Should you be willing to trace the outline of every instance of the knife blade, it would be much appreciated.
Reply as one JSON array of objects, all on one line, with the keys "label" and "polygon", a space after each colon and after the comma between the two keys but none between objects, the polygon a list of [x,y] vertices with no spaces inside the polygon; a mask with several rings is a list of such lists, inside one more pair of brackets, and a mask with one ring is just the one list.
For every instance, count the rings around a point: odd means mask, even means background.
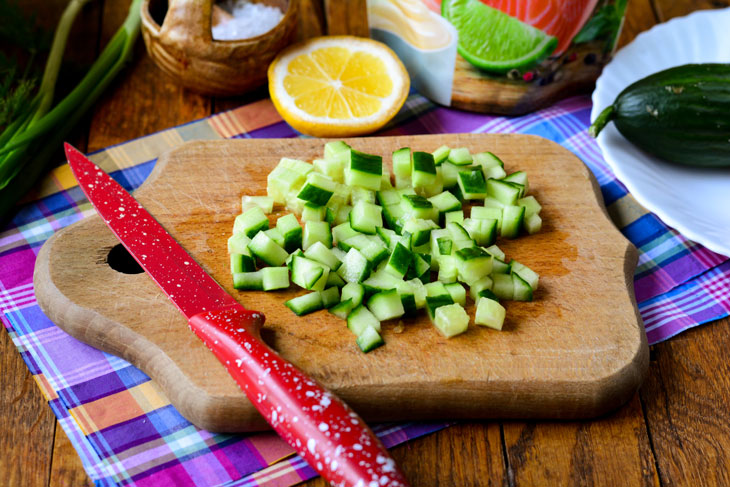
[{"label": "knife blade", "polygon": [[65,152],[70,167],[82,190],[103,220],[128,251],[187,319],[192,330],[216,356],[256,408],[282,438],[286,441],[321,475],[337,487],[407,487],[407,482],[386,449],[360,417],[336,396],[267,346],[261,339],[259,331],[265,318],[260,312],[247,310],[222,288],[184,249],[140,203],[112,178],[71,145],[65,144]]}]

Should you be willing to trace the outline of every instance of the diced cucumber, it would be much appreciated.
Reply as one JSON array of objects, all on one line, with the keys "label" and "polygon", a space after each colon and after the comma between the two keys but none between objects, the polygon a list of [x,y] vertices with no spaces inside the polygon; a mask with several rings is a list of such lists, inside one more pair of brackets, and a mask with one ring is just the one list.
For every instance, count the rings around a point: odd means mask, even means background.
[{"label": "diced cucumber", "polygon": [[285,243],[285,239],[281,232],[275,227],[268,229],[263,232],[270,238],[278,245],[284,248]]},{"label": "diced cucumber", "polygon": [[300,249],[296,249],[295,251],[290,254],[285,263],[286,263],[287,267],[291,270],[293,265],[293,261],[294,257],[304,257],[304,252]]},{"label": "diced cucumber", "polygon": [[507,176],[502,178],[502,181],[516,183],[523,187],[522,193],[520,197],[522,198],[527,191],[529,191],[529,187],[527,175],[524,171],[518,171],[513,173],[512,173]]},{"label": "diced cucumber", "polygon": [[501,179],[506,176],[506,172],[502,167],[498,166],[488,167],[482,166],[484,174],[486,179]]},{"label": "diced cucumber", "polygon": [[372,294],[387,290],[396,288],[403,281],[382,269],[373,273],[362,283],[366,294]]},{"label": "diced cucumber", "polygon": [[326,206],[334,193],[335,187],[335,182],[323,175],[312,171],[308,176],[303,186],[296,196],[301,200],[319,206]]},{"label": "diced cucumber", "polygon": [[459,166],[469,165],[473,162],[473,158],[468,148],[462,147],[458,148],[451,148],[448,157],[448,161],[453,164]]},{"label": "diced cucumber", "polygon": [[334,225],[339,225],[343,223],[349,223],[349,215],[352,210],[352,206],[348,205],[341,205],[338,209],[334,219]]},{"label": "diced cucumber", "polygon": [[314,170],[326,176],[335,182],[340,183],[344,183],[344,161],[332,159],[328,159],[314,159],[313,162]]},{"label": "diced cucumber", "polygon": [[435,313],[437,309],[443,306],[447,306],[453,304],[453,300],[447,292],[447,294],[436,296],[426,296],[426,307],[428,311],[429,316],[433,322],[435,318]]},{"label": "diced cucumber", "polygon": [[263,290],[267,291],[279,289],[285,289],[289,287],[289,269],[286,267],[266,267],[261,269],[262,277]]},{"label": "diced cucumber", "polygon": [[492,245],[484,249],[486,252],[503,261],[505,260],[506,256],[504,252],[496,245]]},{"label": "diced cucumber", "polygon": [[401,206],[407,218],[431,219],[438,222],[438,211],[429,200],[419,195],[404,194],[402,197]]},{"label": "diced cucumber", "polygon": [[320,221],[316,222],[314,221],[310,221],[305,223],[303,234],[303,249],[306,250],[317,241],[321,242],[330,249],[332,246],[332,234],[329,223]]},{"label": "diced cucumber", "polygon": [[511,271],[512,272],[518,275],[534,290],[538,290],[539,280],[539,275],[535,271],[515,260],[510,261]]},{"label": "diced cucumber", "polygon": [[328,309],[334,306],[340,302],[340,293],[339,288],[335,287],[330,287],[321,292],[320,290],[320,294],[324,308]]},{"label": "diced cucumber", "polygon": [[458,211],[462,209],[462,204],[451,192],[445,191],[437,195],[429,198],[428,199],[439,212],[442,215],[446,213],[451,212]]},{"label": "diced cucumber", "polygon": [[312,221],[326,221],[326,217],[327,207],[323,206],[319,206],[311,203],[306,203],[303,208],[301,218],[303,222]]},{"label": "diced cucumber", "polygon": [[[361,234],[361,233],[353,229],[348,221],[338,225],[332,229],[332,235],[335,242],[342,248],[339,244],[346,241],[350,238]],[[349,250],[349,246],[343,249],[345,251]]]},{"label": "diced cucumber", "polygon": [[486,191],[488,196],[498,201],[504,205],[514,205],[520,196],[521,188],[508,182],[495,179],[488,179],[486,185]]},{"label": "diced cucumber", "polygon": [[348,144],[343,141],[333,141],[325,144],[324,149],[324,157],[329,160],[340,159],[344,162],[347,161],[348,153],[351,148]]},{"label": "diced cucumber", "polygon": [[260,207],[256,206],[247,210],[235,218],[232,234],[243,233],[248,237],[252,238],[259,232],[269,228],[269,220]]},{"label": "diced cucumber", "polygon": [[485,276],[489,275],[492,270],[492,261],[493,257],[477,247],[471,247],[458,250],[454,253],[457,260],[457,264],[459,272],[459,279],[464,282],[470,285]]},{"label": "diced cucumber", "polygon": [[479,153],[473,154],[473,162],[487,168],[496,167],[504,167],[504,164],[499,157],[498,157],[491,152],[483,152]]},{"label": "diced cucumber", "polygon": [[250,255],[241,254],[237,253],[231,253],[230,255],[231,273],[246,272],[252,272],[256,270],[255,266],[255,262],[254,258]]},{"label": "diced cucumber", "polygon": [[343,301],[349,299],[353,302],[353,308],[360,305],[363,301],[365,292],[363,284],[355,283],[348,283],[341,289],[341,298]]},{"label": "diced cucumber", "polygon": [[385,244],[388,248],[390,245],[391,238],[397,235],[395,231],[383,227],[379,227],[376,229],[376,233],[381,239]]},{"label": "diced cucumber", "polygon": [[539,214],[542,208],[540,204],[535,197],[530,195],[517,200],[517,205],[525,207],[525,218],[529,217],[535,214]]},{"label": "diced cucumber", "polygon": [[519,236],[519,233],[523,225],[525,209],[526,208],[522,206],[508,205],[503,208],[503,216],[501,228],[501,236],[508,238],[515,238]]},{"label": "diced cucumber", "polygon": [[436,165],[440,165],[447,160],[450,152],[450,148],[446,145],[442,145],[434,151],[433,150],[432,154],[434,158],[434,162]]},{"label": "diced cucumber", "polygon": [[450,222],[446,224],[446,228],[449,232],[451,236],[454,241],[466,240],[471,238],[468,232],[461,224],[454,222]]},{"label": "diced cucumber", "polygon": [[228,240],[227,243],[228,251],[230,254],[235,253],[242,254],[250,256],[250,252],[248,249],[248,245],[251,240],[242,232],[233,234]]},{"label": "diced cucumber", "polygon": [[355,335],[359,335],[369,326],[379,332],[381,329],[380,321],[362,304],[353,309],[347,317],[347,326]]},{"label": "diced cucumber", "polygon": [[464,220],[464,212],[460,210],[458,211],[454,211],[448,212],[444,214],[444,225],[449,225],[447,224],[451,222],[458,223],[462,223]]},{"label": "diced cucumber", "polygon": [[493,284],[493,280],[488,276],[486,276],[481,279],[477,281],[470,286],[470,295],[472,299],[477,302],[481,292],[485,290],[491,291]]},{"label": "diced cucumber", "polygon": [[465,310],[461,305],[455,303],[453,304],[436,307],[433,322],[435,326],[446,338],[450,338],[459,334],[463,333],[468,329],[469,317]]},{"label": "diced cucumber", "polygon": [[457,262],[454,256],[448,255],[443,255],[438,258],[439,264],[438,281],[444,283],[451,283],[456,282],[458,275],[458,271]]},{"label": "diced cucumber", "polygon": [[382,211],[382,207],[374,204],[363,201],[358,201],[354,206],[349,219],[351,227],[355,230],[364,233],[374,235],[376,232],[376,228],[383,226]]},{"label": "diced cucumber", "polygon": [[415,302],[418,309],[424,308],[426,305],[426,301],[427,291],[425,286],[423,282],[418,279],[413,279],[405,282],[413,291]]},{"label": "diced cucumber", "polygon": [[362,352],[367,353],[383,345],[384,345],[384,341],[376,329],[372,326],[368,326],[363,330],[357,338],[356,342],[358,346]]},{"label": "diced cucumber", "polygon": [[404,215],[404,211],[400,203],[396,204],[383,207],[383,218],[385,223],[389,228],[398,232],[401,230],[402,226],[399,222],[400,218]]},{"label": "diced cucumber", "polygon": [[392,252],[384,269],[395,277],[404,278],[413,259],[413,255],[411,251],[399,242],[398,242]]},{"label": "diced cucumber", "polygon": [[328,267],[320,263],[305,257],[294,256],[292,260],[291,273],[291,278],[292,282],[305,289],[314,290],[323,290],[326,284],[327,277],[330,271]]},{"label": "diced cucumber", "polygon": [[376,198],[376,192],[374,191],[359,187],[356,186],[351,189],[351,201],[354,206],[358,201],[363,201],[368,203],[375,204]]},{"label": "diced cucumber", "polygon": [[267,177],[267,195],[273,198],[276,203],[282,204],[286,203],[286,195],[294,191],[298,191],[304,183],[307,174],[314,169],[312,165],[302,161],[286,158],[282,158],[279,163]]},{"label": "diced cucumber", "polygon": [[392,155],[393,172],[397,179],[407,179],[411,177],[412,164],[411,155],[411,149],[407,147],[394,151]]},{"label": "diced cucumber", "polygon": [[340,267],[337,272],[347,283],[360,283],[366,279],[370,271],[370,265],[367,259],[356,248],[351,248],[347,253]]},{"label": "diced cucumber", "polygon": [[537,233],[541,230],[542,224],[542,218],[537,213],[525,218],[523,222],[523,226],[526,232],[531,235]]},{"label": "diced cucumber", "polygon": [[460,167],[452,164],[448,162],[444,162],[439,168],[441,169],[442,181],[444,189],[452,189],[458,185],[457,181],[457,177]]},{"label": "diced cucumber", "polygon": [[343,287],[346,283],[336,272],[330,272],[327,277],[327,279],[325,287],[329,288],[334,286],[339,288]]},{"label": "diced cucumber", "polygon": [[438,254],[444,256],[449,256],[452,254],[453,244],[453,240],[449,237],[439,237],[436,241]]},{"label": "diced cucumber", "polygon": [[493,284],[492,292],[501,300],[512,300],[514,297],[514,284],[511,274],[492,274]]},{"label": "diced cucumber", "polygon": [[487,184],[482,170],[478,168],[465,171],[459,171],[457,175],[457,182],[464,199],[470,200],[475,199],[482,199],[486,197],[487,193]]},{"label": "diced cucumber", "polygon": [[445,296],[450,296],[443,283],[437,281],[429,283],[424,286],[428,297],[432,297]]},{"label": "diced cucumber", "polygon": [[430,254],[423,254],[415,252],[412,252],[413,259],[411,264],[405,277],[405,279],[410,279],[417,278],[425,282],[430,282],[430,277],[431,264],[430,261],[431,257]]},{"label": "diced cucumber", "polygon": [[401,197],[397,191],[393,190],[381,190],[376,193],[377,200],[380,205],[384,207],[400,203]]},{"label": "diced cucumber", "polygon": [[419,246],[429,242],[431,231],[439,228],[438,225],[431,220],[427,220],[415,218],[407,221],[403,227],[403,232],[407,232],[412,235],[411,246]]},{"label": "diced cucumber", "polygon": [[253,272],[240,272],[232,274],[234,288],[240,290],[263,290],[263,275],[261,270]]},{"label": "diced cucumber", "polygon": [[467,230],[474,241],[480,246],[487,246],[495,243],[497,236],[497,219],[468,219],[464,221],[463,227]]},{"label": "diced cucumber", "polygon": [[323,264],[335,271],[340,267],[341,263],[334,253],[322,243],[318,241],[309,247],[304,253],[305,257]]},{"label": "diced cucumber", "polygon": [[411,178],[414,189],[421,188],[433,185],[436,181],[436,170],[433,156],[431,153],[417,151],[412,153],[412,165]]},{"label": "diced cucumber", "polygon": [[345,183],[349,186],[358,186],[375,191],[379,191],[381,187],[382,173],[382,157],[375,155],[363,153],[354,149],[350,149],[347,164],[345,171]]},{"label": "diced cucumber", "polygon": [[264,232],[260,230],[253,238],[249,244],[248,247],[252,254],[256,256],[270,266],[280,266],[285,263],[289,255],[284,248],[280,246]]},{"label": "diced cucumber", "polygon": [[322,297],[320,292],[315,291],[292,299],[285,302],[285,306],[292,310],[297,316],[301,316],[320,310],[324,308]]},{"label": "diced cucumber", "polygon": [[242,213],[253,207],[260,207],[265,214],[269,214],[273,212],[274,199],[269,196],[251,196],[244,195],[242,198]]},{"label": "diced cucumber", "polygon": [[287,214],[277,219],[276,227],[283,236],[284,238],[284,249],[290,253],[302,246],[302,229],[295,215],[291,214]]},{"label": "diced cucumber", "polygon": [[492,267],[492,274],[509,274],[511,271],[511,267],[510,263],[508,263],[494,256]]},{"label": "diced cucumber", "polygon": [[498,221],[497,227],[499,228],[502,217],[502,208],[490,207],[485,207],[475,206],[471,208],[471,213],[470,215],[472,219],[494,219]]},{"label": "diced cucumber", "polygon": [[460,284],[455,282],[456,283],[450,283],[443,285],[446,289],[455,303],[465,306],[466,302],[466,291],[464,287]]},{"label": "diced cucumber", "polygon": [[513,289],[513,299],[516,301],[533,301],[533,290],[529,284],[521,277],[516,273],[512,273]]},{"label": "diced cucumber", "polygon": [[353,303],[351,299],[340,301],[340,302],[329,309],[330,313],[344,320],[346,320],[348,316],[354,307]]},{"label": "diced cucumber", "polygon": [[491,208],[497,208],[501,210],[505,205],[499,201],[489,196],[487,196],[484,200],[484,207]]},{"label": "diced cucumber", "polygon": [[380,292],[371,296],[368,301],[367,306],[369,309],[379,321],[384,321],[398,317],[403,316],[405,312],[400,296],[395,288],[389,290]]},{"label": "diced cucumber", "polygon": [[485,326],[498,330],[502,329],[506,313],[505,308],[497,301],[482,296],[477,302],[477,306],[475,318],[475,324]]}]

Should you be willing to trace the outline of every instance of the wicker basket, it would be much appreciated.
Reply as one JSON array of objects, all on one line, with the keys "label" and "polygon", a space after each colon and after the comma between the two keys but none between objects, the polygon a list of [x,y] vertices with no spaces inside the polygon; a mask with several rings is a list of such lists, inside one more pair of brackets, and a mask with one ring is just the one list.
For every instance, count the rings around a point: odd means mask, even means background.
[{"label": "wicker basket", "polygon": [[[194,91],[210,95],[237,95],[262,85],[266,82],[267,68],[278,52],[294,40],[298,18],[299,0],[254,0],[281,8],[284,13],[282,20],[271,30],[257,37],[232,41],[213,40],[211,30],[211,14],[213,0],[169,0],[169,7],[166,0],[144,0],[142,4],[142,33],[149,55],[160,68],[184,86]],[[161,25],[155,20],[164,17]]]}]

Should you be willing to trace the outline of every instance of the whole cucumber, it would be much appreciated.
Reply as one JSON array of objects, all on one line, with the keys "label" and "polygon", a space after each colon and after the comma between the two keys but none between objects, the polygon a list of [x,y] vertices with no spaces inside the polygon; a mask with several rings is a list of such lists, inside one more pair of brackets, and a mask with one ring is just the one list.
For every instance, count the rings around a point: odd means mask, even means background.
[{"label": "whole cucumber", "polygon": [[588,130],[594,138],[609,121],[613,121],[620,133],[635,145],[649,153],[670,162],[691,166],[714,167],[730,167],[730,64],[687,64],[653,74],[630,85],[619,94],[613,105],[603,110]]}]

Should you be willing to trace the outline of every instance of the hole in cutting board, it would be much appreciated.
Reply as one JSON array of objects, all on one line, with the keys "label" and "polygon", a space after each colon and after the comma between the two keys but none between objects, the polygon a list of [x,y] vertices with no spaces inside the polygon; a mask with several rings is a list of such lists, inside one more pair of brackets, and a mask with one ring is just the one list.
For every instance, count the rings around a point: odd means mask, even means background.
[{"label": "hole in cutting board", "polygon": [[116,271],[126,274],[138,274],[144,272],[143,268],[138,264],[122,244],[116,244],[110,251],[107,256],[107,264]]}]

